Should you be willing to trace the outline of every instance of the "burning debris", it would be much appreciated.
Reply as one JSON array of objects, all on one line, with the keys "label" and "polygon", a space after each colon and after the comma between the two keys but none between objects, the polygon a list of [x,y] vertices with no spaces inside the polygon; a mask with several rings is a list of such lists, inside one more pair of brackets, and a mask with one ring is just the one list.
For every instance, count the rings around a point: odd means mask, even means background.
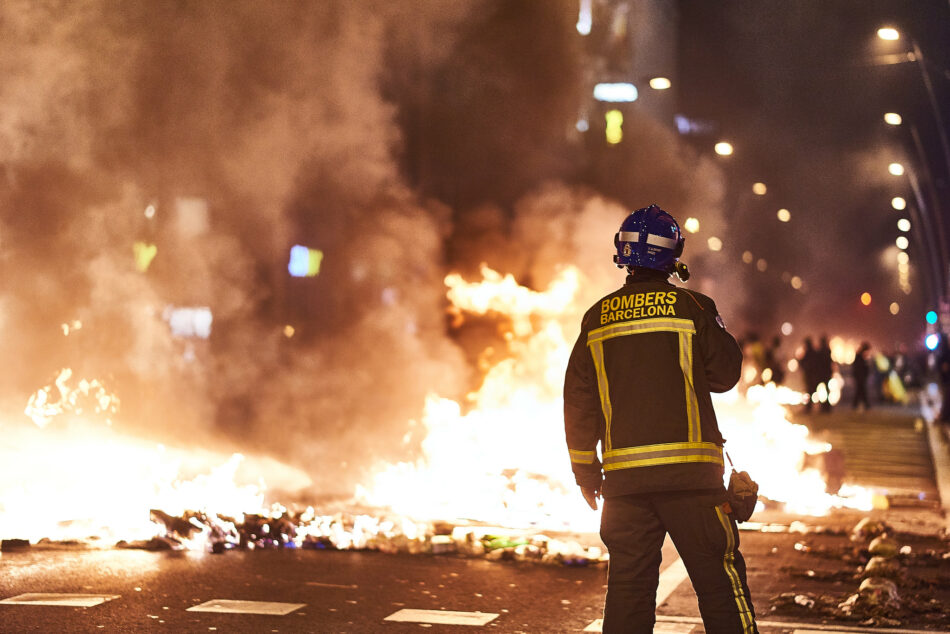
[{"label": "burning debris", "polygon": [[553,538],[543,534],[530,534],[500,527],[466,526],[440,522],[416,522],[405,517],[342,513],[318,516],[312,507],[298,513],[276,505],[268,515],[247,515],[241,520],[204,513],[187,513],[179,517],[156,510],[151,511],[151,519],[164,527],[164,533],[151,539],[117,543],[116,547],[152,550],[181,550],[199,548],[218,554],[234,549],[251,549],[368,550],[391,554],[400,553],[484,557],[490,560],[531,561],[547,564],[578,566],[602,563],[608,559],[599,546],[584,546],[576,540]]}]

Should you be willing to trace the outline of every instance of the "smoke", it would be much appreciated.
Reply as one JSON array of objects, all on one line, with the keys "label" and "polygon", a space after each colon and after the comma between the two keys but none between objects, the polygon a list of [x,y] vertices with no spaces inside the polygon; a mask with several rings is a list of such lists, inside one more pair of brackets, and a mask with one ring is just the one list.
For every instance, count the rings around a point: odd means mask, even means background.
[{"label": "smoke", "polygon": [[[19,361],[2,369],[4,425],[30,424],[20,413],[29,395],[64,367],[104,382],[124,400],[118,425],[156,440],[264,453],[304,468],[321,491],[346,493],[374,461],[409,457],[419,447],[413,424],[428,393],[455,396],[472,386],[473,370],[446,324],[443,276],[451,269],[473,272],[481,261],[541,288],[560,265],[580,265],[591,301],[623,281],[610,260],[612,235],[628,210],[656,202],[681,219],[695,215],[710,232],[725,226],[719,170],[683,149],[671,131],[645,119],[631,122],[623,158],[587,187],[577,186],[584,152],[569,134],[583,97],[573,3],[386,1],[121,3],[104,0],[68,2],[17,0],[0,5],[0,168],[0,355]],[[168,306],[209,306],[214,317],[210,340],[173,337],[163,315]],[[293,281],[286,273],[288,250],[296,242],[324,252],[318,277]],[[740,302],[739,290],[716,286],[715,259],[689,241],[699,288]],[[156,250],[146,272],[137,269],[132,249],[138,241]],[[63,323],[82,322],[64,335]]]}]

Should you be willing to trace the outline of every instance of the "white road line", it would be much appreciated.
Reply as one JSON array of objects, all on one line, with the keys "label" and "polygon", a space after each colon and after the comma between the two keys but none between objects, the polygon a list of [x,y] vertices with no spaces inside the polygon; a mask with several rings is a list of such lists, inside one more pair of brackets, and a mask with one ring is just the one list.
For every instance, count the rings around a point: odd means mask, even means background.
[{"label": "white road line", "polygon": [[676,589],[684,580],[688,578],[688,574],[682,559],[678,558],[660,573],[656,597],[656,605],[660,606]]},{"label": "white road line", "polygon": [[310,586],[325,587],[329,588],[352,589],[356,589],[359,587],[355,584],[339,584],[325,583],[312,581],[308,581],[305,585]]},{"label": "white road line", "polygon": [[26,593],[0,601],[0,604],[56,606],[79,607],[92,607],[111,600],[118,598],[122,595],[102,594],[79,594],[57,593]]},{"label": "white road line", "polygon": [[288,614],[306,605],[307,604],[232,600],[214,599],[187,609],[187,611],[200,612],[229,613],[257,614],[281,616]]},{"label": "white road line", "polygon": [[385,618],[386,621],[410,622],[436,624],[483,626],[498,617],[496,613],[467,612],[436,610],[402,609]]},{"label": "white road line", "polygon": [[[655,633],[661,632],[673,634],[690,634],[693,630],[695,625],[691,623],[661,622],[657,621],[654,626],[653,631]],[[586,632],[602,632],[602,619],[597,619],[589,624],[583,631]]]}]

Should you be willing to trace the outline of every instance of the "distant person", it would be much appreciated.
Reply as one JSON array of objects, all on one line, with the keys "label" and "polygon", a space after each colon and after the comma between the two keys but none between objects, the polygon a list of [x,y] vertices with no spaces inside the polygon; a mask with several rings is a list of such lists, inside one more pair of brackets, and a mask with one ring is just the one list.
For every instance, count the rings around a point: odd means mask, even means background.
[{"label": "distant person", "polygon": [[853,409],[859,411],[863,411],[869,408],[870,404],[868,394],[868,381],[870,373],[870,367],[868,359],[870,348],[870,344],[864,341],[857,351],[851,368],[852,372],[852,377],[855,384],[855,392],[852,404]]},{"label": "distant person", "polygon": [[818,390],[819,381],[817,377],[819,372],[818,365],[818,352],[814,345],[811,337],[804,338],[804,351],[802,355],[799,359],[799,366],[803,375],[805,390],[808,396],[804,409],[805,413],[810,413]]},{"label": "distant person", "polygon": [[774,336],[770,344],[765,350],[765,366],[768,371],[763,377],[763,382],[771,381],[778,385],[782,385],[784,381],[785,373],[781,356],[779,352],[782,342],[780,336]]},{"label": "distant person", "polygon": [[825,387],[824,394],[819,397],[820,406],[819,404],[820,411],[826,413],[831,411],[832,407],[830,398],[831,384],[831,380],[833,376],[833,363],[831,350],[827,336],[821,336],[817,351],[816,372],[816,378],[820,387],[823,383]]},{"label": "distant person", "polygon": [[685,564],[697,597],[706,632],[751,634],[757,631],[744,560],[738,549],[739,533],[723,484],[724,469],[723,442],[709,392],[726,392],[738,384],[743,354],[708,296],[669,283],[673,272],[683,281],[689,273],[679,259],[685,241],[676,220],[654,204],[627,216],[616,235],[614,262],[628,271],[624,286],[599,300],[586,312],[568,364],[564,387],[565,432],[573,471],[584,498],[594,510],[602,493],[604,504],[600,534],[610,556],[602,632],[646,634],[653,633],[662,544],[668,533]]}]

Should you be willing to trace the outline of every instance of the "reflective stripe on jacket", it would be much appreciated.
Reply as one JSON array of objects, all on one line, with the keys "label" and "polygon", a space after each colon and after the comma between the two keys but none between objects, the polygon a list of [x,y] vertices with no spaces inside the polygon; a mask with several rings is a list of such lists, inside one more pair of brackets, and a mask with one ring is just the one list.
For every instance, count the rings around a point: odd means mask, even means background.
[{"label": "reflective stripe on jacket", "polygon": [[713,301],[705,295],[671,285],[663,273],[638,268],[621,289],[601,299],[586,312],[568,365],[564,389],[565,428],[570,458],[578,485],[599,487],[603,477],[603,491],[606,496],[641,492],[714,488],[722,486],[723,466],[722,439],[709,393],[730,390],[739,380],[742,353],[734,338],[725,330]]}]

